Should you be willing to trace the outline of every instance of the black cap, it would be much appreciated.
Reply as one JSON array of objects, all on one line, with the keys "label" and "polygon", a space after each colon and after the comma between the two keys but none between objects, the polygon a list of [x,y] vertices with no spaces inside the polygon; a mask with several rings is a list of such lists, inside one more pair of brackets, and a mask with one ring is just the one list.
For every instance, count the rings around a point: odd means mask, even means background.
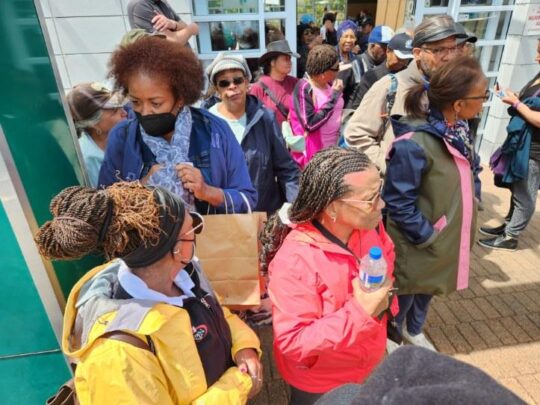
[{"label": "black cap", "polygon": [[454,21],[449,15],[438,15],[433,17],[428,18],[418,25],[415,30],[412,45],[415,47],[419,47],[427,43],[440,41],[453,36],[457,38],[465,38],[467,35],[458,31]]},{"label": "black cap", "polygon": [[413,59],[412,48],[412,38],[408,34],[404,33],[400,33],[393,36],[388,44],[388,48],[393,51],[396,56],[401,59]]}]

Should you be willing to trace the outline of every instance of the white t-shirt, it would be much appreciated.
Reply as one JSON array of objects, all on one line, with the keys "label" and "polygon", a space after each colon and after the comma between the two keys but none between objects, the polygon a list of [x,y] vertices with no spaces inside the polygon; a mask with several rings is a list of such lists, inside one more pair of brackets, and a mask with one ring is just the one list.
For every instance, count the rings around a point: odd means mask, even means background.
[{"label": "white t-shirt", "polygon": [[221,103],[218,103],[213,106],[209,108],[209,111],[220,118],[224,119],[228,124],[240,145],[245,135],[245,130],[247,123],[247,116],[245,112],[238,120],[231,119],[224,116],[219,112],[218,108]]}]

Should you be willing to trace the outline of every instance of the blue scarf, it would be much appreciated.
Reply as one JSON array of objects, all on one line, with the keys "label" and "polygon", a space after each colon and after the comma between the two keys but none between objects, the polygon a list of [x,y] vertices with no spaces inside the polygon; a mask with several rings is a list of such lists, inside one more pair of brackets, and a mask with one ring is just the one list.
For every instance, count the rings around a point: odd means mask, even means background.
[{"label": "blue scarf", "polygon": [[465,120],[459,120],[452,124],[448,123],[448,122],[441,113],[435,110],[430,110],[428,117],[428,121],[442,136],[444,140],[445,140],[463,155],[469,162],[472,168],[474,157],[474,144],[467,121]]}]

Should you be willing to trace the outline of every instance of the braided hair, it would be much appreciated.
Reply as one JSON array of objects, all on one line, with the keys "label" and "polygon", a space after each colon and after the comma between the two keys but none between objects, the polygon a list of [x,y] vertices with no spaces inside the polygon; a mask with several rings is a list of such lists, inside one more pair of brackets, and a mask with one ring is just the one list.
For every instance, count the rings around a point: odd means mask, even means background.
[{"label": "braided hair", "polygon": [[44,257],[56,259],[75,259],[95,251],[102,251],[108,259],[125,256],[142,244],[157,244],[160,234],[159,207],[154,198],[153,192],[137,182],[118,182],[103,190],[79,186],[68,187],[54,197],[50,204],[50,211],[53,215],[53,219],[45,223],[35,235],[35,240],[40,252]]},{"label": "braided hair", "polygon": [[[329,204],[345,195],[349,191],[349,187],[344,181],[344,176],[350,173],[362,172],[373,165],[366,154],[353,148],[344,148],[332,147],[318,152],[307,165],[301,176],[298,195],[289,211],[289,220],[293,223],[305,223],[317,218]],[[261,270],[267,272],[269,264],[282,244],[290,229],[287,225],[283,224],[277,212],[266,223],[260,237],[262,248],[260,256]]]}]

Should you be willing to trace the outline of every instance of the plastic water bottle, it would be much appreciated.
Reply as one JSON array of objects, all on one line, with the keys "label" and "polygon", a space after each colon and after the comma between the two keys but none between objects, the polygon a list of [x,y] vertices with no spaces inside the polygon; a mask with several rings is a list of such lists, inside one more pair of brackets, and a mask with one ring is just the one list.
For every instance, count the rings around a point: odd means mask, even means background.
[{"label": "plastic water bottle", "polygon": [[364,256],[361,261],[359,275],[361,288],[365,291],[371,292],[380,288],[385,280],[387,272],[387,265],[382,253],[381,247],[375,246],[370,249],[368,255]]}]

